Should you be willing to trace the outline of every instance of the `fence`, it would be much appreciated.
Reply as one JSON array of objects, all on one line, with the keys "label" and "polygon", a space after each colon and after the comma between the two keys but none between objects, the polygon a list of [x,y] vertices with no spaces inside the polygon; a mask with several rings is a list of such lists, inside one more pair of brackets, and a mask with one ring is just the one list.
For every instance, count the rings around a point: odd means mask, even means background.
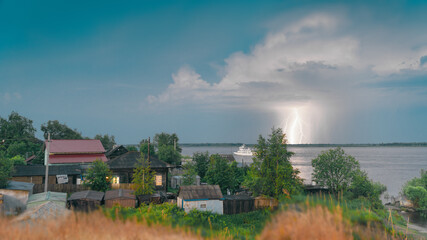
[{"label": "fence", "polygon": [[136,190],[134,189],[135,187],[133,183],[121,183],[119,184],[112,184],[112,189],[123,189]]},{"label": "fence", "polygon": [[241,213],[250,212],[254,210],[254,199],[250,197],[230,196],[225,198],[223,202],[223,210],[224,214],[237,214]]},{"label": "fence", "polygon": [[255,208],[258,209],[266,208],[270,208],[274,209],[278,207],[278,201],[277,199],[262,197],[258,197],[256,198],[255,199]]},{"label": "fence", "polygon": [[[70,184],[48,184],[48,191],[57,192],[73,193],[76,192],[80,191],[89,190],[90,188],[86,186],[82,185]],[[33,190],[33,192],[34,194],[44,192],[44,188],[45,184],[35,184]]]}]

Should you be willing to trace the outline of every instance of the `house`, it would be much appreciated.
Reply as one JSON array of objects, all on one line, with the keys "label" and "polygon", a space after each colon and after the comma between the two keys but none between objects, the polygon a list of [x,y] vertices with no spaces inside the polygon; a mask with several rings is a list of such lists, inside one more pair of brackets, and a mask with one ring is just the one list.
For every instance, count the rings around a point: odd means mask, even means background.
[{"label": "house", "polygon": [[73,210],[89,212],[98,209],[103,203],[104,198],[104,194],[105,193],[96,191],[90,190],[86,190],[88,191],[82,191],[73,193],[68,199],[67,202],[68,209],[69,208]]},{"label": "house", "polygon": [[110,150],[105,153],[106,156],[108,160],[110,160],[123,154],[127,153],[129,151],[122,145],[114,145]]},{"label": "house", "polygon": [[122,189],[119,189],[115,190],[106,191],[104,199],[105,201],[105,206],[109,208],[114,206],[115,205],[119,205],[123,207],[136,207],[137,205],[137,199],[132,190]]},{"label": "house", "polygon": [[219,185],[201,185],[197,186],[191,185],[193,186],[181,186],[178,193],[177,202],[177,206],[183,209],[187,213],[194,209],[205,211],[211,211],[218,214],[223,214],[223,196],[220,189]]},{"label": "house", "polygon": [[[94,139],[86,139],[82,140],[51,140],[49,150],[49,164],[86,164],[91,163],[98,159],[99,159],[105,162],[107,161],[105,154],[105,150],[100,140]],[[47,141],[44,143],[47,144]]]},{"label": "house", "polygon": [[[82,173],[82,169],[80,165],[60,165],[53,165],[49,166],[49,170],[48,174],[49,176],[48,183],[53,184],[62,183],[75,184],[81,179]],[[15,170],[12,174],[12,180],[17,181],[38,184],[44,184],[45,176],[46,166],[42,165],[15,165]]]},{"label": "house", "polygon": [[[134,170],[137,165],[139,160],[141,156],[141,153],[137,151],[129,151],[108,161],[107,163],[113,173],[113,183],[130,183],[132,182]],[[168,177],[168,169],[173,167],[173,166],[156,158],[155,156],[150,156],[150,164],[151,170],[155,172],[155,190],[167,192],[168,183],[167,181]]]}]

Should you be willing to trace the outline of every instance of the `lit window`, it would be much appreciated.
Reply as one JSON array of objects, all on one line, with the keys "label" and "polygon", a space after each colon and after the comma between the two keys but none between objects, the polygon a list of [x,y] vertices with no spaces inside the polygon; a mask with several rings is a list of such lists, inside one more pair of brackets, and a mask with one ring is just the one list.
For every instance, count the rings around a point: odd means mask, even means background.
[{"label": "lit window", "polygon": [[162,186],[163,185],[162,182],[162,175],[156,175],[156,180],[155,178],[156,186]]},{"label": "lit window", "polygon": [[118,176],[114,176],[112,179],[112,184],[119,184],[120,182],[120,177]]}]

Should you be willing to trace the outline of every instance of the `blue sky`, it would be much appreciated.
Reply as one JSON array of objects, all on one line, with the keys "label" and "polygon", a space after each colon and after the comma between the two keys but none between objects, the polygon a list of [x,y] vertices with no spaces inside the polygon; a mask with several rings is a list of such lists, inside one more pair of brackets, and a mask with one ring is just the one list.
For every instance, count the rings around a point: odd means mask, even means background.
[{"label": "blue sky", "polygon": [[32,119],[36,128],[49,120],[58,120],[90,137],[100,133],[113,134],[119,143],[133,143],[159,132],[176,132],[183,142],[236,142],[255,143],[259,134],[268,135],[272,126],[284,128],[291,143],[348,143],[415,142],[427,141],[427,15],[427,4],[423,1],[279,1],[93,1],[14,1],[2,0],[0,4],[0,117],[6,117],[13,111]]}]

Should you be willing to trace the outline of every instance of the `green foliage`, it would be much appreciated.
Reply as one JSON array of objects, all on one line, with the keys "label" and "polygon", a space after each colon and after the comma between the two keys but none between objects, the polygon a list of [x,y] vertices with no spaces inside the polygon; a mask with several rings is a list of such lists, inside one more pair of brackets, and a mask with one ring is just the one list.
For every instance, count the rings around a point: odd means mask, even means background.
[{"label": "green foliage", "polygon": [[157,155],[159,159],[165,162],[176,165],[179,165],[181,160],[181,156],[179,152],[175,150],[173,145],[159,145],[158,148]]},{"label": "green foliage", "polygon": [[130,146],[126,146],[126,149],[129,151],[139,151],[137,147],[132,145]]},{"label": "green foliage", "polygon": [[10,160],[12,161],[14,166],[19,165],[26,165],[26,161],[25,160],[22,156],[18,155],[15,155],[17,156],[11,158]]},{"label": "green foliage", "polygon": [[49,131],[51,135],[51,139],[83,139],[82,134],[75,129],[73,129],[69,128],[66,124],[62,124],[57,120],[49,120],[48,122],[41,125],[41,129],[44,133],[44,138],[47,139],[48,137],[48,133]]},{"label": "green foliage", "polygon": [[423,170],[421,170],[421,177],[412,179],[406,183],[404,187],[403,188],[403,192],[406,197],[412,202],[415,208],[419,211],[427,212],[427,171]]},{"label": "green foliage", "polygon": [[26,156],[37,155],[40,151],[44,142],[38,140],[35,136],[36,129],[33,126],[33,121],[22,116],[15,112],[12,112],[7,119],[1,118],[0,116],[0,152],[4,152],[5,156],[10,158],[17,155]]},{"label": "green foliage", "polygon": [[196,179],[197,173],[196,168],[196,164],[192,162],[188,162],[188,163],[182,165],[184,171],[182,184],[185,185],[195,185],[196,183]]},{"label": "green foliage", "polygon": [[[147,157],[148,155],[148,140],[146,139],[144,139],[140,141],[140,152],[146,155]],[[152,142],[150,145],[150,156],[156,156],[155,147],[154,149],[154,145]],[[128,150],[130,151],[129,148]]]},{"label": "green foliage", "polygon": [[349,197],[353,199],[362,197],[365,198],[372,203],[372,208],[384,208],[380,199],[380,195],[387,190],[386,186],[379,183],[375,183],[369,179],[366,172],[362,171],[357,171],[354,176],[348,192]]},{"label": "green foliage", "polygon": [[302,181],[298,176],[299,171],[293,168],[289,160],[293,153],[288,151],[285,136],[280,128],[277,129],[273,128],[269,139],[267,140],[260,135],[255,150],[253,161],[244,181],[244,185],[252,191],[256,195],[263,195],[278,198],[282,195],[286,195],[298,193],[302,187]]},{"label": "green foliage", "polygon": [[176,147],[176,152],[177,150],[180,154],[182,151],[182,150],[178,143],[179,139],[177,135],[175,133],[171,134],[166,133],[162,132],[163,133],[157,134],[154,137],[154,142],[157,146],[158,147],[163,145],[174,146]]},{"label": "green foliage", "polygon": [[145,157],[144,153],[141,153],[141,157],[139,158],[138,163],[134,171],[132,183],[136,184],[135,185],[135,195],[148,195],[154,193],[155,186],[155,172],[151,170],[149,161],[147,157]]},{"label": "green foliage", "polygon": [[209,153],[207,152],[203,153],[199,152],[197,152],[193,154],[193,163],[194,161],[196,166],[197,176],[198,174],[203,182],[209,166]]},{"label": "green foliage", "polygon": [[137,209],[133,208],[114,207],[110,209],[104,209],[104,213],[109,217],[122,220],[133,219],[150,224],[160,224],[175,227],[184,227],[196,233],[200,233],[204,237],[212,238],[216,236],[220,236],[232,239],[254,239],[256,235],[260,233],[266,222],[271,218],[272,212],[263,210],[247,213],[232,215],[220,215],[209,212],[194,210],[188,213],[185,212],[174,204],[165,203],[160,205],[143,205]]},{"label": "green foliage", "polygon": [[85,175],[84,185],[89,186],[92,190],[105,192],[111,188],[111,185],[112,173],[109,168],[108,165],[98,158],[97,160],[92,163],[90,167],[87,171]]},{"label": "green foliage", "polygon": [[11,176],[13,169],[13,162],[11,159],[7,158],[0,152],[0,188],[3,188],[7,186],[7,182],[11,177]]},{"label": "green foliage", "polygon": [[112,135],[110,136],[107,134],[104,135],[98,134],[93,138],[100,140],[105,150],[107,151],[113,148],[113,147],[116,143],[115,141],[115,137]]},{"label": "green foliage", "polygon": [[312,160],[313,172],[313,181],[322,186],[327,186],[332,193],[337,194],[342,191],[345,191],[349,188],[356,173],[360,171],[359,163],[353,156],[345,154],[344,150],[338,147],[338,148],[327,150],[329,151],[322,151],[316,158]]},{"label": "green foliage", "polygon": [[235,193],[239,189],[242,182],[244,178],[244,170],[238,168],[236,162],[230,163],[225,159],[218,154],[214,154],[210,156],[210,162],[206,174],[205,179],[208,184],[219,185],[223,194],[227,194],[227,188],[231,193]]}]

